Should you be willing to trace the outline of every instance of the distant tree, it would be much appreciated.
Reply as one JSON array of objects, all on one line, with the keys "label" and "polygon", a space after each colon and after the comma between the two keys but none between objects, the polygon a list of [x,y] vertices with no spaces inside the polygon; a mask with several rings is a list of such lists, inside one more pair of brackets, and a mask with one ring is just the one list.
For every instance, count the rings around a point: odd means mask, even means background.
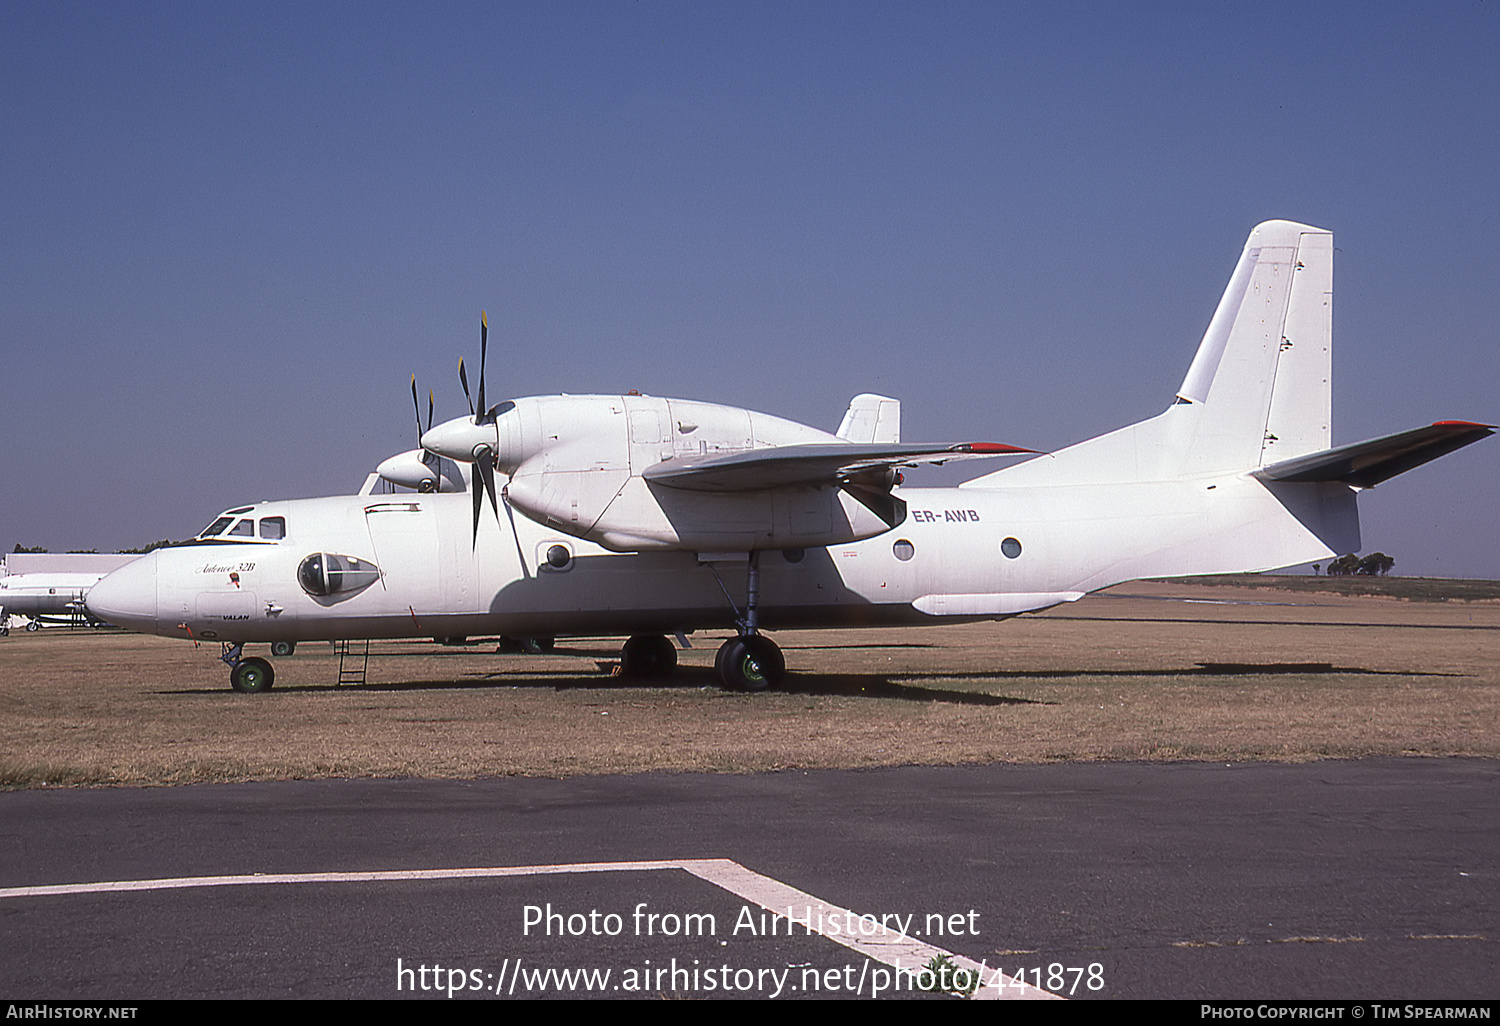
[{"label": "distant tree", "polygon": [[45,553],[49,551],[46,547],[29,547],[23,546],[17,542],[12,552],[17,553]]},{"label": "distant tree", "polygon": [[1327,570],[1327,576],[1348,576],[1355,573],[1359,565],[1359,558],[1352,554],[1346,554],[1329,563]]},{"label": "distant tree", "polygon": [[73,550],[67,550],[67,554],[97,554],[98,550],[94,547],[89,549]]},{"label": "distant tree", "polygon": [[119,550],[121,554],[145,554],[159,548],[170,546],[174,543],[168,539],[163,539],[138,548],[127,548]]},{"label": "distant tree", "polygon": [[1381,552],[1376,552],[1359,560],[1355,572],[1360,575],[1381,576],[1387,575],[1394,565],[1395,559]]}]

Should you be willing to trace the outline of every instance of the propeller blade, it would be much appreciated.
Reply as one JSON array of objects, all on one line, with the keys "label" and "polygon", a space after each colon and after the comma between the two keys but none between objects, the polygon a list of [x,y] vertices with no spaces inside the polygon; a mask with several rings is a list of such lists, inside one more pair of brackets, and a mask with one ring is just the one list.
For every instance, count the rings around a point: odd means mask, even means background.
[{"label": "propeller blade", "polygon": [[419,440],[422,433],[422,425],[420,415],[420,408],[418,399],[416,379],[414,373],[411,377],[411,388],[414,405],[414,412],[416,416]]},{"label": "propeller blade", "polygon": [[483,459],[476,462],[497,521],[499,523],[499,511],[496,490],[493,457],[487,454]]},{"label": "propeller blade", "polygon": [[486,410],[485,399],[485,373],[487,346],[487,316],[482,309],[481,316],[481,366],[479,380],[477,406],[478,410],[481,414]]},{"label": "propeller blade", "polygon": [[470,390],[463,359],[461,357],[459,365],[459,374],[464,393],[468,402],[471,416],[474,414],[474,404],[470,394]]},{"label": "propeller blade", "polygon": [[488,446],[482,446],[475,450],[474,472],[479,480],[471,480],[473,519],[473,537],[472,544],[477,545],[477,535],[482,506],[482,494],[478,482],[483,481],[483,490],[488,493],[491,505],[499,524],[499,512],[495,481],[494,455]]},{"label": "propeller blade", "polygon": [[[472,495],[473,533],[471,541],[471,548],[477,548],[477,536],[483,500],[480,488],[477,483],[471,479],[470,488]],[[478,465],[476,462],[476,474]]]},{"label": "propeller blade", "polygon": [[[416,417],[418,433],[418,443],[421,447],[421,438],[423,433],[415,374],[412,374],[411,384],[414,406],[414,413]],[[428,467],[435,467],[437,459],[437,455],[422,448],[421,462]],[[431,429],[432,415],[432,394],[430,390],[429,397],[429,409],[428,428]]]}]

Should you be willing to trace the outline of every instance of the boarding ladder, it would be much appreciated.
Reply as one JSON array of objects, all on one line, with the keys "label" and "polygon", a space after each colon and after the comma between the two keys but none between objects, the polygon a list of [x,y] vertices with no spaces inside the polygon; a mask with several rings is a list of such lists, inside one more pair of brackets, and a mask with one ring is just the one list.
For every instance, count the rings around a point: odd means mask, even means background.
[{"label": "boarding ladder", "polygon": [[369,652],[369,639],[357,641],[343,640],[335,642],[335,648],[339,656],[339,674],[336,686],[351,685],[361,685],[365,683]]}]

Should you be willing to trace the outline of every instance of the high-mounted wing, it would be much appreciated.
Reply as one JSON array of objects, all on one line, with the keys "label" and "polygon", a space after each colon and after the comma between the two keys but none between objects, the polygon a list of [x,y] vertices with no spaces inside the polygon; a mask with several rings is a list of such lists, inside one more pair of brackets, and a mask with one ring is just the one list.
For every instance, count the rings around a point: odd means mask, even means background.
[{"label": "high-mounted wing", "polygon": [[800,485],[833,485],[870,470],[895,468],[925,463],[940,464],[957,459],[1033,453],[1037,451],[990,441],[936,445],[915,443],[897,444],[828,443],[779,446],[727,454],[675,457],[647,468],[641,476],[653,483],[691,491],[732,492]]},{"label": "high-mounted wing", "polygon": [[1356,487],[1367,488],[1495,433],[1493,426],[1463,421],[1442,421],[1431,425],[1367,441],[1330,449],[1268,465],[1252,472],[1253,476],[1266,480],[1297,482],[1340,482]]}]

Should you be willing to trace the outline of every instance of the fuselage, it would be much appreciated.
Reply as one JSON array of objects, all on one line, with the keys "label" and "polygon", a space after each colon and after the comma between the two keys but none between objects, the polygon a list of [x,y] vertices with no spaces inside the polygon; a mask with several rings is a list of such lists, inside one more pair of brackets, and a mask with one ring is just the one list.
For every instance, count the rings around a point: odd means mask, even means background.
[{"label": "fuselage", "polygon": [[[376,637],[545,636],[688,631],[732,626],[745,597],[747,553],[671,551],[620,553],[506,512],[472,530],[469,494],[351,496],[269,502],[237,509],[216,536],[151,552],[97,584],[87,600],[92,615],[133,630],[170,636],[242,642]],[[1245,527],[1279,512],[1284,523],[1288,491],[1317,502],[1317,485],[1282,487],[1280,496],[1243,474],[1160,482],[1064,487],[899,489],[909,514],[897,527],[873,539],[818,548],[760,552],[760,623],[768,630],[831,625],[920,624],[952,619],[1001,618],[1073,600],[1093,590],[1137,577],[1257,569],[1290,561],[1285,538],[1272,564],[1256,558]],[[1291,547],[1321,559],[1326,545],[1310,533]]]}]

